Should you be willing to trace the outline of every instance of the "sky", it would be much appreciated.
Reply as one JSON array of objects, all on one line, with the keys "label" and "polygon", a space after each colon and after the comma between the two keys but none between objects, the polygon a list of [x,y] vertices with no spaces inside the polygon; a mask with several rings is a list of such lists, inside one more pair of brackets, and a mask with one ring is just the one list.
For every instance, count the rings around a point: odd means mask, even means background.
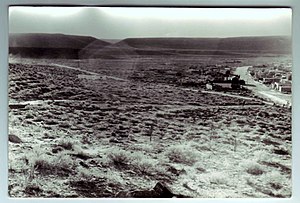
[{"label": "sky", "polygon": [[254,36],[274,36],[291,35],[292,19],[292,13],[291,9],[285,8],[186,8],[141,8],[119,7],[47,7],[18,6],[9,8],[9,33],[57,33],[77,35],[92,36],[101,39],[119,39],[139,37],[223,37]]}]

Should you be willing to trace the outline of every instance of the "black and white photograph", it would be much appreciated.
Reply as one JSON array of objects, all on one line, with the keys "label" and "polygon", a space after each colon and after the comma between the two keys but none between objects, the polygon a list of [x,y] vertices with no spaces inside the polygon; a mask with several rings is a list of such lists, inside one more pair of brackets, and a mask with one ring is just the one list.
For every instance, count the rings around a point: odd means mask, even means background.
[{"label": "black and white photograph", "polygon": [[8,196],[15,198],[290,198],[292,194],[292,29],[292,9],[288,8],[147,7],[63,6],[9,6],[8,123]]}]

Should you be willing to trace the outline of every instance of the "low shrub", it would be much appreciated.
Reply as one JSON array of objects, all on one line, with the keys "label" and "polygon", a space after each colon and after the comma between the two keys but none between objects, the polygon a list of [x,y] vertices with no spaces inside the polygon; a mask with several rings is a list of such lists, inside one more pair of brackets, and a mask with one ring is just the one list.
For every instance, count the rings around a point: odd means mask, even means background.
[{"label": "low shrub", "polygon": [[184,144],[178,145],[180,144],[169,147],[165,152],[164,151],[166,158],[167,156],[169,160],[173,162],[186,164],[188,165],[192,165],[198,161],[199,159],[199,155],[200,155],[199,151],[189,144]]},{"label": "low shrub", "polygon": [[209,178],[209,182],[213,184],[218,184],[216,185],[224,184],[226,185],[227,184],[229,180],[227,174],[223,172],[213,172],[210,174],[208,174]]},{"label": "low shrub", "polygon": [[34,196],[38,196],[39,193],[43,192],[43,190],[40,186],[40,185],[34,183],[30,183],[28,184],[27,184],[24,190],[24,191],[27,195]]},{"label": "low shrub", "polygon": [[247,173],[253,175],[261,175],[265,172],[262,167],[261,165],[254,161],[247,161],[243,163],[242,166]]},{"label": "low shrub", "polygon": [[132,154],[132,158],[133,158],[131,162],[131,166],[133,170],[143,174],[151,175],[156,173],[158,172],[162,173],[164,172],[164,168],[163,167],[159,165],[159,161],[151,158],[139,152],[136,152]]},{"label": "low shrub", "polygon": [[276,171],[271,171],[273,172],[267,173],[263,176],[264,182],[268,183],[266,184],[268,185],[272,188],[276,190],[278,190],[282,188],[283,188],[284,184],[287,183],[287,178],[283,176],[280,172]]},{"label": "low shrub", "polygon": [[115,149],[108,152],[107,156],[112,163],[118,168],[122,168],[127,166],[130,163],[131,159],[131,153],[121,149]]},{"label": "low shrub", "polygon": [[270,152],[266,150],[258,150],[254,152],[254,156],[255,158],[258,162],[263,161],[267,161],[273,158],[269,155],[270,153]]},{"label": "low shrub", "polygon": [[72,142],[71,141],[67,139],[68,140],[63,139],[59,141],[58,146],[59,146],[67,150],[72,150],[74,146]]},{"label": "low shrub", "polygon": [[136,172],[137,173],[151,175],[158,172],[163,172],[163,168],[159,166],[159,161],[151,158],[152,157],[147,156],[140,152],[130,152],[120,149],[110,149],[108,152],[107,156],[109,160],[116,168],[121,169],[131,170]]},{"label": "low shrub", "polygon": [[200,161],[194,164],[195,170],[196,168],[199,172],[203,173],[206,172],[205,165]]},{"label": "low shrub", "polygon": [[68,171],[68,170],[72,170],[74,168],[75,164],[75,163],[71,156],[70,155],[62,154],[64,153],[60,154],[54,159],[54,162],[53,160],[55,166],[60,168],[60,169]]},{"label": "low shrub", "polygon": [[67,176],[72,173],[75,163],[69,155],[64,154],[60,154],[60,155],[53,157],[43,155],[41,156],[35,157],[31,157],[31,160],[30,160],[32,168],[31,170],[34,170],[30,173],[33,174],[35,170],[36,171],[43,175],[47,175],[52,174],[56,175]]}]

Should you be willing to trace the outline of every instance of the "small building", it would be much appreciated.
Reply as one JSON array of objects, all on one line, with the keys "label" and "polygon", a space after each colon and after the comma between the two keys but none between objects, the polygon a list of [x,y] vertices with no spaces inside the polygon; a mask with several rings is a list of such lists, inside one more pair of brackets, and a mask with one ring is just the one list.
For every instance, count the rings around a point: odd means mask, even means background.
[{"label": "small building", "polygon": [[206,85],[206,89],[209,90],[213,90],[213,85],[211,83],[207,83]]},{"label": "small building", "polygon": [[223,90],[221,89],[226,90],[227,89],[228,90],[232,88],[231,83],[227,83],[223,82],[224,83],[219,82],[221,83],[214,83],[214,89],[216,89]]},{"label": "small building", "polygon": [[212,83],[207,83],[206,85],[206,89],[209,90],[214,90],[219,91],[226,90],[230,90],[232,89],[232,85],[231,83],[219,82],[214,82]]},{"label": "small building", "polygon": [[279,90],[279,86],[282,84],[279,82],[275,82],[271,84],[271,88],[277,90]]},{"label": "small building", "polygon": [[280,87],[285,86],[291,86],[292,85],[291,81],[282,81],[284,82],[281,81],[279,82],[275,82],[271,84],[271,87],[276,90],[279,90],[280,92]]},{"label": "small building", "polygon": [[280,82],[281,80],[281,78],[263,78],[263,84],[271,84],[275,82]]},{"label": "small building", "polygon": [[292,85],[292,81],[287,80],[282,83],[282,84],[291,86]]},{"label": "small building", "polygon": [[283,93],[291,93],[292,92],[292,88],[291,85],[281,85],[283,86],[279,86],[279,91]]}]

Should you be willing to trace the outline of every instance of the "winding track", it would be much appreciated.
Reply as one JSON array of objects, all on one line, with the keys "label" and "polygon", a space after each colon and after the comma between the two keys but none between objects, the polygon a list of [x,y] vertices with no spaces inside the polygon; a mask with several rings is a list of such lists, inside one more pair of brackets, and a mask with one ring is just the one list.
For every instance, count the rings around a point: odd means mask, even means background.
[{"label": "winding track", "polygon": [[284,94],[269,87],[265,85],[254,80],[252,76],[249,74],[248,69],[252,66],[243,66],[241,67],[237,67],[235,73],[235,74],[240,75],[241,79],[245,80],[247,84],[254,84],[254,86],[247,86],[246,88],[250,89],[251,90],[257,95],[260,97],[265,98],[277,104],[283,105],[291,104],[292,102],[292,95],[288,94]]},{"label": "winding track", "polygon": [[117,77],[112,76],[102,75],[98,73],[90,71],[84,70],[80,68],[77,68],[69,66],[58,64],[52,63],[49,65],[51,65],[64,68],[69,69],[80,71],[84,73],[86,73],[92,75],[98,76],[102,78],[103,79],[111,79],[121,81],[129,81],[129,80]]}]

